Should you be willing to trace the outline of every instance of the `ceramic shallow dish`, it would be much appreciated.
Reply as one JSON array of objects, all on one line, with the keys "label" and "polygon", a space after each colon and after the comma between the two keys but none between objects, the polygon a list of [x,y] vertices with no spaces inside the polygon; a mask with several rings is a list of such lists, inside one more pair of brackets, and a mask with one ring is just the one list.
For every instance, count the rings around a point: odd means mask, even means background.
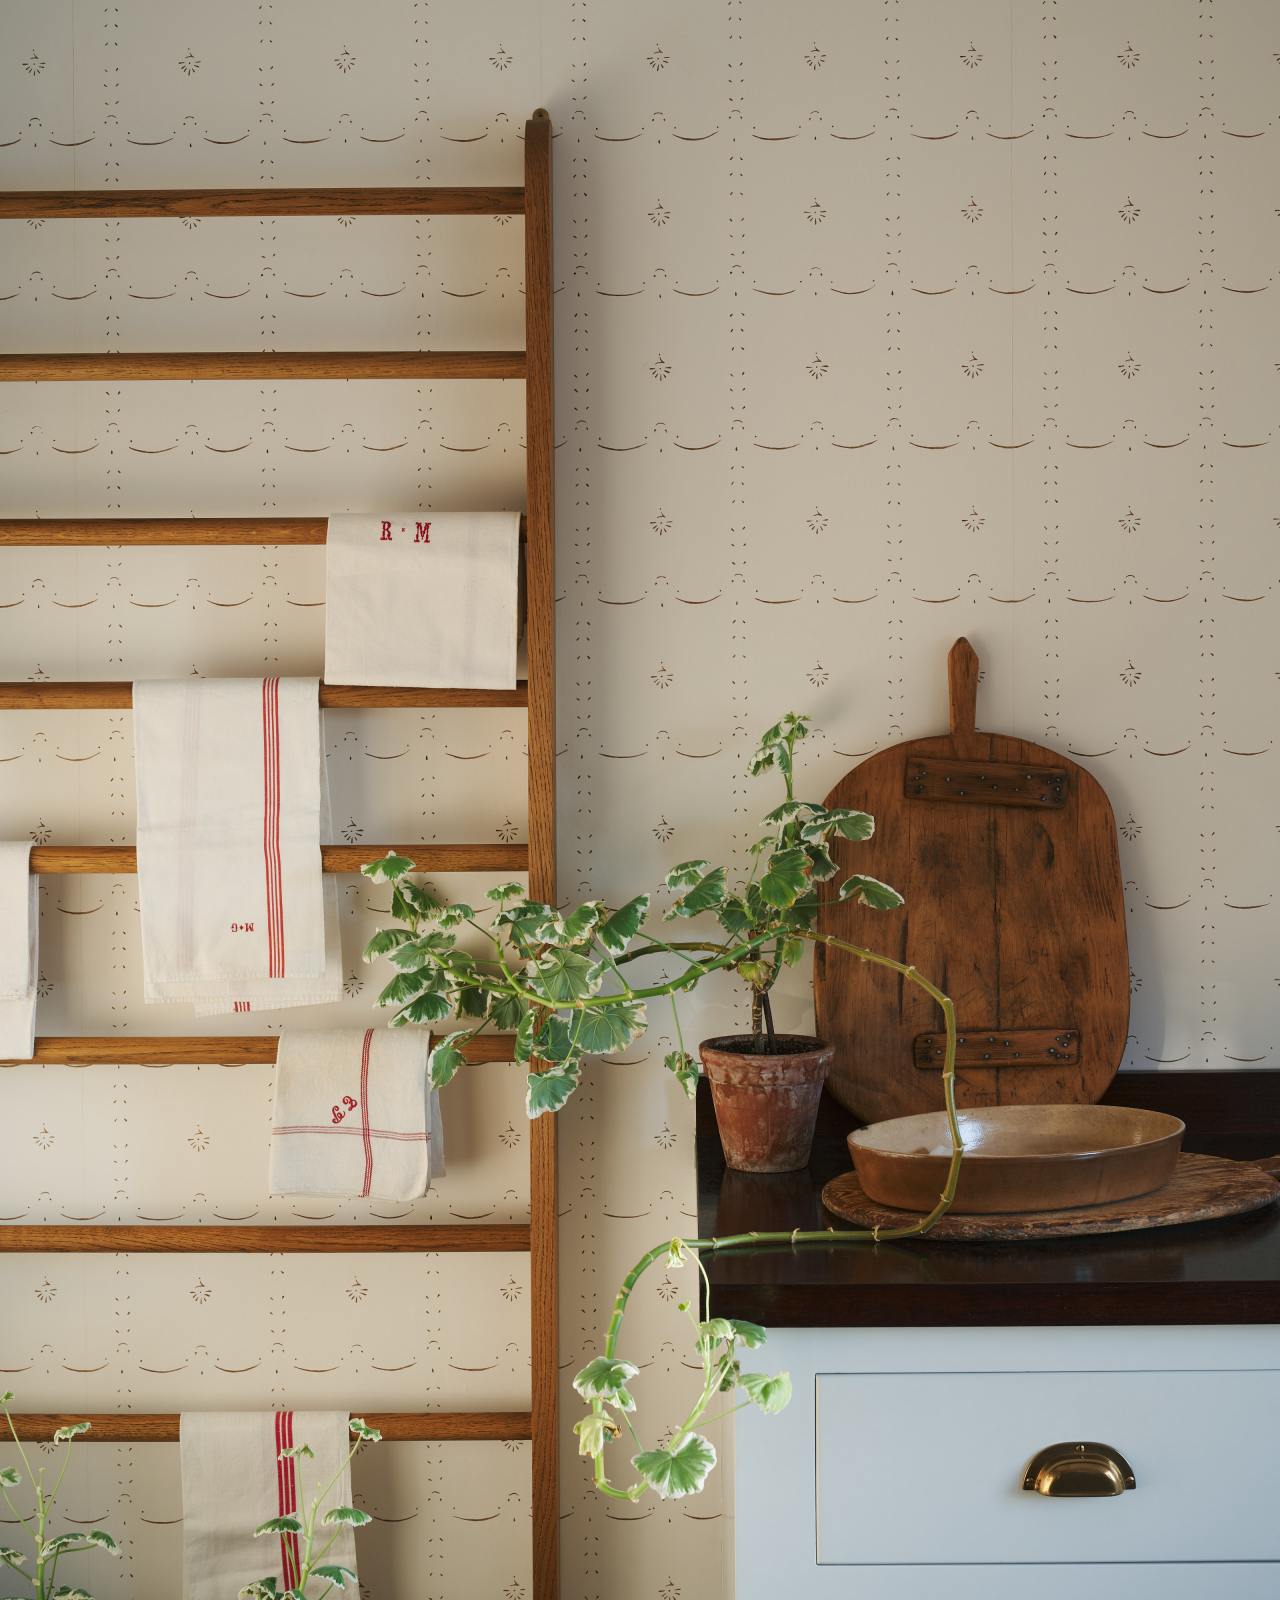
[{"label": "ceramic shallow dish", "polygon": [[[958,1113],[965,1148],[954,1211],[966,1213],[1012,1213],[1104,1204],[1147,1193],[1163,1186],[1173,1174],[1185,1130],[1184,1122],[1164,1113],[1108,1105],[997,1106]],[[919,1212],[931,1210],[945,1182],[950,1149],[944,1112],[902,1117],[872,1124],[847,1136],[854,1167],[866,1195],[882,1205]]]}]

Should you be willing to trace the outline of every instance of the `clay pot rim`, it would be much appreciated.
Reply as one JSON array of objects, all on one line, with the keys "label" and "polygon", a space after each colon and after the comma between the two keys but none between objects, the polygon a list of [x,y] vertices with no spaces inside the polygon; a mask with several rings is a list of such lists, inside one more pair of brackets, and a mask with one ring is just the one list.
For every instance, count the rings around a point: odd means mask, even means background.
[{"label": "clay pot rim", "polygon": [[711,1037],[700,1042],[699,1053],[710,1051],[761,1063],[784,1060],[789,1056],[817,1055],[833,1049],[832,1045],[815,1036],[798,1034],[777,1033],[774,1040],[796,1047],[782,1052],[755,1053],[750,1047],[755,1036],[749,1034]]}]

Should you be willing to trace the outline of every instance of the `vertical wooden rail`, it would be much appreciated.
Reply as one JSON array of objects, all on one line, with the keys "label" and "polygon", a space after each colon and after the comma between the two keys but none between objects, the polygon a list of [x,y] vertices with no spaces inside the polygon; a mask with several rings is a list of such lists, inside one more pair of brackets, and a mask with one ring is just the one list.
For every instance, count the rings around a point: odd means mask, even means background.
[{"label": "vertical wooden rail", "polygon": [[[525,216],[527,563],[529,897],[552,904],[556,903],[554,478],[552,208],[551,179],[552,127],[546,110],[536,111],[525,127]],[[559,1483],[557,1238],[558,1216],[556,1117],[546,1114],[531,1123],[531,1480],[533,1548],[532,1600],[557,1600],[559,1593]]]}]

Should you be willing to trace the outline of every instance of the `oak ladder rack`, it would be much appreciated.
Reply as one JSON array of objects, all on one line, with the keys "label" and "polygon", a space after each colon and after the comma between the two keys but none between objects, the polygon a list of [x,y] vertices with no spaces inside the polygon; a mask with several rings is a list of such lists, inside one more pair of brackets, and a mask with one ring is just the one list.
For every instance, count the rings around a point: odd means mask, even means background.
[{"label": "oak ladder rack", "polygon": [[[523,187],[481,187],[36,191],[0,193],[0,220],[66,218],[431,215],[525,216],[525,348],[521,351],[405,351],[2,354],[0,381],[127,381],[207,379],[522,379],[526,386],[526,626],[529,680],[510,691],[320,685],[322,707],[527,707],[528,843],[325,846],[324,871],[351,872],[391,848],[410,855],[424,871],[527,871],[531,897],[555,901],[554,554],[551,121],[540,109],[525,123]],[[530,1123],[530,1220],[527,1225],[169,1226],[3,1225],[0,1251],[214,1251],[257,1252],[422,1251],[528,1251],[531,1277],[530,1411],[366,1413],[389,1440],[531,1440],[532,1600],[558,1597],[557,1220],[555,1119],[546,1115]],[[139,545],[312,545],[326,542],[322,517],[0,518],[0,546]],[[38,1038],[34,1062],[79,1067],[126,1062],[152,1065],[269,1063],[275,1061],[275,1037],[154,1037]],[[0,683],[0,709],[127,709],[133,701],[128,683],[48,683]],[[33,873],[135,872],[135,850],[120,846],[37,846],[32,851]],[[91,1438],[106,1442],[172,1441],[179,1436],[175,1414],[112,1413],[91,1416]],[[43,1438],[75,1417],[41,1413],[14,1416],[22,1439]],[[466,1052],[472,1061],[510,1060],[510,1047],[500,1038],[479,1040]]]}]

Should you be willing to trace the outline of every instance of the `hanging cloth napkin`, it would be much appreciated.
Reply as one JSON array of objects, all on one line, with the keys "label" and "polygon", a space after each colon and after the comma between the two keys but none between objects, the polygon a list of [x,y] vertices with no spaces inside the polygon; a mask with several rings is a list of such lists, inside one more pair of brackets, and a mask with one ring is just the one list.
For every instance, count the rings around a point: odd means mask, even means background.
[{"label": "hanging cloth napkin", "polygon": [[443,1131],[437,1094],[431,1091],[428,1070],[430,1034],[422,1028],[284,1032],[278,1046],[268,1191],[274,1195],[374,1198],[403,1203],[424,1196],[432,1177],[444,1174]]},{"label": "hanging cloth napkin", "polygon": [[[350,1467],[342,1464],[351,1446],[347,1413],[285,1411],[277,1413],[183,1413],[179,1422],[183,1516],[183,1600],[227,1600],[246,1584],[275,1575],[283,1593],[291,1589],[300,1574],[300,1538],[294,1534],[254,1536],[254,1529],[273,1517],[306,1512],[321,1487],[336,1473],[339,1477],[324,1501],[324,1508],[352,1505]],[[354,1529],[344,1526],[324,1562],[356,1570]],[[279,1458],[282,1449],[305,1444],[314,1451],[314,1460],[303,1456]],[[336,1530],[324,1529],[325,1539]]]},{"label": "hanging cloth napkin", "polygon": [[341,959],[335,884],[321,872],[320,841],[329,824],[316,678],[212,679],[137,682],[133,692],[138,825],[137,850],[146,1001],[193,1003],[197,1016],[324,1003],[341,998]]},{"label": "hanging cloth napkin", "polygon": [[30,1060],[34,1052],[35,1022],[37,996],[39,908],[37,877],[30,873],[30,841],[0,843],[0,1059]]},{"label": "hanging cloth napkin", "polygon": [[515,513],[413,513],[385,515],[359,514],[330,516],[327,532],[325,674],[329,682],[368,685],[513,689],[516,685],[519,571],[519,516]]}]

